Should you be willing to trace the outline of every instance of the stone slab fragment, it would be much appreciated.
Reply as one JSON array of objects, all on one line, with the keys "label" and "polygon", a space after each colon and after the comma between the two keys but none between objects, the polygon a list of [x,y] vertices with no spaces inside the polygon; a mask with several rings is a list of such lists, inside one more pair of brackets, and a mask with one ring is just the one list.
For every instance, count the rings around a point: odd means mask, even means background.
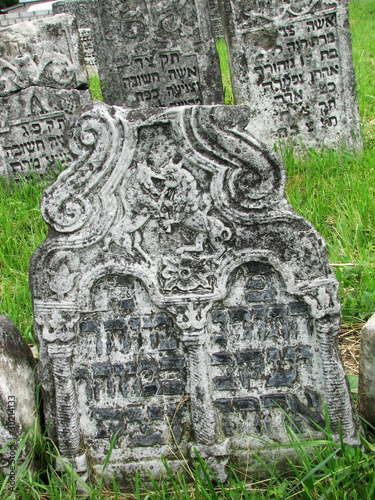
[{"label": "stone slab fragment", "polygon": [[221,13],[220,14],[219,4],[218,0],[209,0],[211,19],[212,28],[215,38],[222,38],[224,35],[222,24]]},{"label": "stone slab fragment", "polygon": [[28,177],[31,171],[37,174],[46,174],[51,170],[57,172],[59,168],[58,161],[67,166],[72,158],[66,148],[63,141],[65,126],[68,119],[80,106],[91,101],[90,91],[70,90],[61,90],[39,87],[31,87],[9,96],[0,98],[0,176],[16,179],[21,176]]},{"label": "stone slab fragment", "polygon": [[358,393],[358,410],[361,414],[371,425],[375,425],[375,315],[373,315],[363,327],[361,333],[361,344],[359,370]]},{"label": "stone slab fragment", "polygon": [[157,0],[146,0],[126,1],[116,5],[110,0],[80,0],[74,1],[57,2],[53,6],[53,13],[70,12],[75,13],[80,28],[91,28],[93,41],[102,88],[103,98],[106,103],[135,107],[172,106],[190,104],[207,104],[224,103],[219,60],[211,27],[208,0]]},{"label": "stone slab fragment", "polygon": [[[23,339],[19,331],[12,321],[6,315],[0,315],[0,439],[1,447],[24,435],[34,426],[36,417],[36,362],[29,347]],[[15,456],[20,440],[10,446],[0,453],[0,470],[5,474],[10,474],[9,483],[11,488],[15,478],[16,466],[20,466],[26,457],[27,445],[15,464]]]},{"label": "stone slab fragment", "polygon": [[92,66],[96,67],[97,65],[96,59],[91,32],[91,29],[79,29],[80,41],[81,39],[85,61],[86,66]]},{"label": "stone slab fragment", "polygon": [[358,426],[336,342],[340,323],[340,304],[337,298],[338,284],[328,262],[325,243],[310,223],[293,211],[285,196],[286,173],[277,155],[244,130],[251,116],[246,106],[196,106],[144,111],[95,103],[72,120],[69,133],[73,162],[44,193],[40,209],[51,231],[30,260],[30,281],[39,348],[41,377],[50,432],[65,459],[78,461],[84,473],[80,444],[83,439],[95,471],[101,472],[111,439],[119,432],[105,475],[127,489],[136,469],[146,482],[149,470],[158,479],[164,470],[159,457],[165,456],[172,470],[182,469],[177,456],[192,459],[195,447],[222,481],[227,477],[227,465],[230,460],[238,470],[248,471],[249,450],[263,451],[270,460],[276,461],[275,453],[264,447],[264,439],[274,443],[288,443],[287,423],[310,438],[323,436],[314,423],[324,426],[326,401],[332,431],[337,434],[340,423],[345,442],[355,443]]},{"label": "stone slab fragment", "polygon": [[41,86],[62,89],[74,89],[88,86],[88,79],[83,58],[76,21],[73,15],[64,14],[40,20],[24,22],[0,30],[0,96],[5,96],[31,86]]},{"label": "stone slab fragment", "polygon": [[236,104],[248,104],[252,112],[249,128],[250,132],[271,146],[280,138],[302,139],[307,147],[333,146],[342,142],[351,147],[360,145],[360,122],[352,57],[347,0],[324,2],[313,0],[290,0],[286,2],[258,0],[220,0],[228,49],[234,99]]}]

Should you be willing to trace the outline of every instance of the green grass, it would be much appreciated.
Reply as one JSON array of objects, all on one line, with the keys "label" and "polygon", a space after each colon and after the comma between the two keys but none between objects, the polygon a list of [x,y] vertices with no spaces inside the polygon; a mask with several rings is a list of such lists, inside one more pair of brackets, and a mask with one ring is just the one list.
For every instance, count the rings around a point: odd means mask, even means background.
[{"label": "green grass", "polygon": [[375,70],[375,2],[372,0],[354,0],[349,3],[350,11],[350,23],[352,39],[353,55],[358,90],[360,114],[364,127],[364,135],[365,141],[370,141],[373,145],[375,142],[375,80],[374,76]]},{"label": "green grass", "polygon": [[231,105],[234,104],[230,74],[228,58],[226,42],[225,42],[224,38],[216,39],[216,46],[219,56],[220,60],[220,64],[225,100],[225,104]]},{"label": "green grass", "polygon": [[0,222],[1,226],[0,237],[0,313],[5,314],[10,317],[20,330],[28,343],[33,342],[32,331],[32,316],[31,299],[28,284],[28,267],[30,258],[34,250],[46,237],[47,227],[41,217],[39,203],[43,190],[48,185],[46,181],[39,179],[32,182],[23,181],[18,185],[10,185],[5,181],[0,181]]},{"label": "green grass", "polygon": [[99,77],[100,76],[96,73],[92,73],[89,77],[91,95],[93,100],[103,101],[103,99],[101,89],[101,85]]},{"label": "green grass", "polygon": [[[359,436],[359,442],[362,446],[352,447],[343,443],[341,436],[337,439],[331,435],[328,416],[326,416],[326,431],[321,429],[323,438],[318,441],[307,441],[291,427],[287,426],[289,443],[285,445],[265,445],[270,447],[294,449],[296,459],[289,461],[290,467],[289,471],[279,472],[264,461],[262,455],[253,454],[252,459],[258,463],[261,476],[244,478],[233,468],[229,468],[229,480],[227,485],[221,485],[199,454],[184,475],[171,473],[164,458],[165,478],[157,482],[150,476],[151,488],[143,485],[136,473],[133,483],[133,493],[123,494],[118,491],[118,487],[114,478],[111,490],[105,488],[102,477],[92,476],[86,485],[69,464],[65,464],[60,472],[56,470],[55,463],[62,461],[56,446],[42,431],[37,420],[35,426],[24,438],[19,447],[19,453],[26,444],[28,450],[27,459],[17,470],[15,492],[9,491],[6,478],[0,476],[0,499],[5,500],[38,500],[42,499],[65,500],[79,498],[112,500],[117,499],[182,500],[197,499],[215,500],[300,499],[307,500],[340,499],[355,500],[359,499],[368,500],[375,498],[375,448],[373,438]],[[116,437],[115,436],[109,448],[104,467],[109,461]],[[82,489],[77,493],[77,486]]]}]

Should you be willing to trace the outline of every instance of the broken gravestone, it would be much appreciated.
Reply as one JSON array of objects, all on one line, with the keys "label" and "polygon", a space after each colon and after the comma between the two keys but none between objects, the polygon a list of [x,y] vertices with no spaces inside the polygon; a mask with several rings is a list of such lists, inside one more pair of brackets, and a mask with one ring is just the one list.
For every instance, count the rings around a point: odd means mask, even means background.
[{"label": "broken gravestone", "polygon": [[343,142],[350,147],[360,144],[360,122],[352,57],[348,10],[348,2],[344,0],[322,2],[315,0],[262,1],[250,2],[246,0],[220,0],[227,42],[234,100],[236,104],[248,104],[252,112],[248,130],[271,147],[280,138],[301,138],[307,147],[334,146]]},{"label": "broken gravestone", "polygon": [[164,472],[160,457],[165,456],[172,472],[181,469],[181,457],[194,457],[195,448],[222,481],[226,478],[226,465],[230,459],[238,470],[247,471],[250,451],[263,451],[268,459],[276,461],[275,450],[265,447],[264,442],[288,443],[286,424],[308,436],[322,437],[315,424],[325,427],[325,402],[333,432],[340,430],[347,443],[356,442],[357,424],[336,342],[340,323],[340,305],[336,294],[338,285],[327,260],[325,243],[310,223],[293,211],[285,196],[285,171],[278,157],[245,131],[250,115],[246,106],[199,106],[140,111],[107,106],[97,102],[72,121],[69,131],[71,153],[76,159],[43,194],[41,212],[50,229],[46,241],[35,251],[30,264],[30,280],[40,357],[40,374],[50,432],[66,461],[74,459],[78,470],[85,474],[86,456],[80,445],[87,447],[92,466],[100,474],[112,439],[118,433],[105,475],[127,488],[137,470],[142,480],[148,481],[148,469],[156,479]]},{"label": "broken gravestone", "polygon": [[91,28],[104,101],[109,104],[115,104],[133,107],[152,107],[194,104],[207,104],[224,103],[219,60],[210,23],[210,14],[208,0],[188,2],[184,0],[139,0],[115,5],[109,0],[75,0],[54,3],[53,13],[70,12],[75,13],[80,28]]},{"label": "broken gravestone", "polygon": [[20,438],[24,435],[34,426],[36,417],[36,362],[29,347],[23,339],[18,329],[8,317],[0,314],[0,441],[2,449],[0,453],[0,469],[4,475],[10,474],[8,482],[11,488],[14,486],[16,469],[26,457],[27,442],[16,462],[16,454],[20,442]]},{"label": "broken gravestone", "polygon": [[0,30],[0,176],[5,177],[17,178],[21,175],[27,177],[31,170],[37,173],[47,173],[49,169],[59,170],[58,160],[64,164],[71,159],[62,143],[62,138],[67,118],[82,104],[91,101],[89,90],[81,90],[88,85],[87,72],[85,68],[76,21],[72,15],[64,14],[41,20],[17,24]]},{"label": "broken gravestone", "polygon": [[372,425],[375,425],[375,365],[374,361],[375,357],[375,315],[373,315],[367,322],[362,329],[361,336],[361,344],[359,370],[358,391],[358,410],[363,417]]}]

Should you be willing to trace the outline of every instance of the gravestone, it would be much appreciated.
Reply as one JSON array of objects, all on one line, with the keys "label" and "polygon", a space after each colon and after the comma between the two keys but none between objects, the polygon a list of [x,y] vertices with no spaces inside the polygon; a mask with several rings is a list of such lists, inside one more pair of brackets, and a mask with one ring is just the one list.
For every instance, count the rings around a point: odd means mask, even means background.
[{"label": "gravestone", "polygon": [[221,16],[219,8],[219,4],[218,0],[209,0],[211,19],[212,28],[215,38],[221,38],[224,36],[222,24]]},{"label": "gravestone", "polygon": [[227,43],[234,99],[236,104],[249,104],[253,113],[249,125],[249,131],[271,147],[280,138],[302,139],[306,147],[334,146],[342,142],[352,147],[360,144],[360,122],[352,57],[348,10],[348,2],[344,0],[322,2],[315,0],[289,0],[285,2],[277,1],[220,0]]},{"label": "gravestone", "polygon": [[0,71],[1,75],[0,94],[0,176],[18,179],[20,175],[27,177],[31,171],[39,174],[47,173],[49,169],[58,170],[58,160],[64,164],[71,159],[62,142],[66,119],[81,105],[91,101],[89,90],[82,90],[88,86],[87,72],[85,68],[76,20],[72,15],[63,14],[41,20],[17,24],[0,30]]},{"label": "gravestone", "polygon": [[211,28],[208,0],[196,0],[189,2],[185,0],[140,0],[115,4],[109,0],[75,0],[53,3],[53,13],[70,12],[75,13],[80,28],[91,28],[104,101],[109,104],[115,104],[133,107],[152,107],[194,104],[205,104],[224,103],[219,60]]},{"label": "gravestone", "polygon": [[119,432],[104,476],[128,489],[136,470],[147,483],[149,469],[156,479],[164,472],[160,457],[165,456],[171,471],[181,470],[181,457],[194,457],[195,448],[222,481],[226,478],[229,459],[242,472],[253,465],[248,451],[263,451],[271,461],[276,460],[275,451],[265,448],[264,439],[273,443],[288,443],[286,423],[310,437],[322,437],[314,423],[325,426],[324,401],[327,405],[331,428],[337,434],[340,421],[344,441],[354,443],[358,427],[336,342],[340,323],[340,304],[337,298],[337,282],[327,260],[325,243],[310,223],[293,211],[285,196],[285,169],[276,155],[244,130],[251,115],[245,106],[191,106],[143,111],[94,103],[70,123],[70,150],[75,160],[43,194],[41,212],[50,229],[47,238],[34,253],[30,265],[30,280],[40,360],[40,374],[50,432],[65,460],[75,460],[80,473],[85,473],[85,456],[80,445],[84,441],[94,468],[100,474],[112,439]]},{"label": "gravestone", "polygon": [[374,362],[375,346],[375,315],[373,315],[366,323],[362,329],[361,334],[361,343],[359,369],[358,392],[358,410],[363,417],[372,425],[375,425],[375,366]]},{"label": "gravestone", "polygon": [[24,435],[34,426],[36,417],[36,362],[29,347],[22,337],[18,329],[8,317],[0,314],[0,441],[1,445],[0,460],[0,469],[4,475],[9,474],[9,483],[10,487],[14,486],[16,470],[26,458],[30,443],[26,443],[20,455],[16,461],[16,453],[20,442],[20,438]]}]

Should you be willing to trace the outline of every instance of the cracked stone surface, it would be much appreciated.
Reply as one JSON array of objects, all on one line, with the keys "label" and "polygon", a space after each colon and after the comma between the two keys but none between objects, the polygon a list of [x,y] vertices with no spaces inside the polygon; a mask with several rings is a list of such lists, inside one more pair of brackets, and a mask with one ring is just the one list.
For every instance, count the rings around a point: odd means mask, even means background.
[{"label": "cracked stone surface", "polygon": [[293,211],[285,196],[285,170],[277,155],[245,131],[251,115],[249,108],[236,106],[200,106],[147,110],[113,107],[96,103],[71,120],[68,143],[74,161],[44,193],[40,209],[50,229],[47,238],[34,253],[30,265],[30,279],[47,422],[51,419],[50,432],[67,462],[73,459],[83,477],[87,472],[83,441],[96,471],[101,472],[112,436],[119,432],[105,475],[127,489],[136,470],[147,483],[149,469],[156,479],[164,472],[160,457],[164,455],[172,471],[182,470],[178,457],[195,457],[195,448],[222,481],[227,477],[229,460],[240,470],[256,467],[247,450],[262,451],[272,463],[284,460],[290,449],[279,457],[263,443],[288,443],[286,422],[307,437],[322,437],[314,422],[324,427],[324,402],[327,406],[334,435],[340,423],[345,442],[355,443],[358,425],[337,346],[340,314],[336,280],[328,262],[325,243],[310,223]]}]

